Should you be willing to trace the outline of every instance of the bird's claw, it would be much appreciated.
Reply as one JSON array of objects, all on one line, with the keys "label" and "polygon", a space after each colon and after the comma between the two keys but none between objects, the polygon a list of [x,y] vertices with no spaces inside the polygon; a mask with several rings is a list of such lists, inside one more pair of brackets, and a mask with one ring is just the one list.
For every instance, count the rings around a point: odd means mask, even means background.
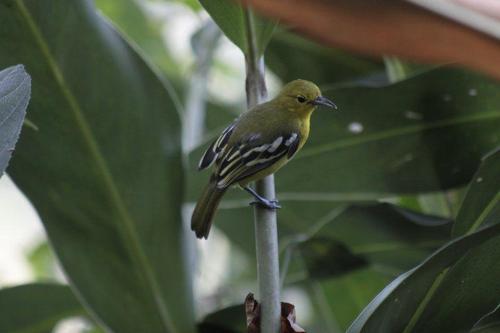
[{"label": "bird's claw", "polygon": [[279,205],[279,201],[275,200],[270,200],[267,199],[263,200],[259,200],[251,202],[250,205],[258,205],[264,208],[270,209],[273,210],[279,209],[282,207]]}]

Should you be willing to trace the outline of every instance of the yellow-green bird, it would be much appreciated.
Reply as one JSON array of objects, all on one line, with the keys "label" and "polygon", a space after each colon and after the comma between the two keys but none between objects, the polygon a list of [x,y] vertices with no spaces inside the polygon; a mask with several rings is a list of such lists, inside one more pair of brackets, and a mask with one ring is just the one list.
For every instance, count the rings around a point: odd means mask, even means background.
[{"label": "yellow-green bird", "polygon": [[191,227],[198,238],[207,238],[210,230],[216,209],[224,193],[230,186],[238,184],[256,198],[256,203],[270,209],[280,208],[277,201],[261,197],[252,188],[248,186],[250,182],[258,180],[275,172],[288,162],[306,142],[310,132],[310,118],[313,111],[320,105],[337,109],[333,102],[321,95],[321,91],[314,83],[303,80],[294,80],[283,87],[278,96],[267,102],[259,105],[244,113],[225,129],[206,151],[199,162],[198,169],[203,170],[215,163],[214,170],[209,181],[196,205],[192,216]]}]

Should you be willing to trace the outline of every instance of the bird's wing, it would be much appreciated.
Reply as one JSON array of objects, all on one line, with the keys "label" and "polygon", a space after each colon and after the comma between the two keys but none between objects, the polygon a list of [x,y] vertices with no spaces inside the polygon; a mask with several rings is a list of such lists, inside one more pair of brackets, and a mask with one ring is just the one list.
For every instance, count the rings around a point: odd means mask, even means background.
[{"label": "bird's wing", "polygon": [[198,170],[202,170],[207,168],[211,166],[217,158],[219,154],[223,153],[229,139],[235,127],[235,123],[232,123],[227,127],[223,130],[219,137],[215,140],[205,152],[199,162],[198,166]]},{"label": "bird's wing", "polygon": [[230,147],[221,157],[217,162],[217,167],[214,174],[218,187],[223,188],[239,182],[271,166],[287,154],[288,159],[294,155],[299,146],[300,139],[300,134],[296,132],[291,132],[286,134],[278,135],[267,142],[263,142],[258,135],[252,135],[246,140]]}]

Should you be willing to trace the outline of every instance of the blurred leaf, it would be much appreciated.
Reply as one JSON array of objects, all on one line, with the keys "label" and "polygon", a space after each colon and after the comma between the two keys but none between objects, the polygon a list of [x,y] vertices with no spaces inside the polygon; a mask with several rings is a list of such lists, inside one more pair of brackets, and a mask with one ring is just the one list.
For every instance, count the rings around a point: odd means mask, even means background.
[{"label": "blurred leaf", "polygon": [[[450,221],[441,218],[420,214],[388,204],[375,204],[360,206],[351,206],[317,231],[312,240],[321,239],[324,246],[330,241],[330,247],[340,243],[345,246],[348,251],[327,252],[322,258],[305,255],[306,265],[317,269],[310,271],[310,277],[323,277],[328,276],[328,272],[339,274],[340,270],[333,270],[335,266],[344,261],[359,267],[364,262],[385,267],[391,267],[397,270],[405,270],[412,267],[449,239]],[[307,252],[310,244],[306,243],[298,249]],[[323,265],[314,265],[315,261],[323,262]],[[343,267],[348,271],[353,268],[347,265]],[[314,262],[307,262],[309,258]]]},{"label": "blurred leaf", "polygon": [[166,88],[144,61],[109,25],[96,15],[92,2],[84,0],[0,0],[0,49],[10,51],[0,53],[0,66],[23,61],[34,78],[31,118],[40,130],[26,130],[18,144],[18,150],[10,171],[13,178],[38,210],[55,251],[69,279],[93,314],[115,332],[194,332],[194,323],[190,282],[184,264],[180,210],[183,185],[180,138],[180,124],[178,113]]},{"label": "blurred leaf", "polygon": [[[201,4],[224,33],[230,40],[246,54],[248,53],[248,38],[247,40],[245,9],[235,1],[231,0],[200,0]],[[277,23],[265,20],[255,15],[252,15],[254,22],[255,34],[257,43],[256,47],[258,54],[263,54],[266,47],[270,40]]]},{"label": "blurred leaf", "polygon": [[[487,253],[480,253],[483,248],[478,246],[487,242],[489,251],[493,242],[498,242],[500,233],[500,224],[495,224],[468,235],[455,239],[437,251],[420,265],[396,278],[380,293],[376,296],[351,325],[348,332],[444,332],[435,325],[440,323],[434,320],[430,322],[428,316],[430,310],[437,310],[432,301],[439,301],[438,297],[442,297],[442,291],[461,297],[462,305],[467,302],[465,296],[474,296],[473,292],[464,295],[456,285],[465,283],[463,275],[457,274],[462,270],[470,278],[474,275],[472,258],[483,259],[474,267],[491,268],[491,261],[495,256],[488,258]],[[460,306],[456,308],[451,307],[441,310],[439,318],[441,325],[447,327],[446,331],[456,331],[457,327],[461,329],[469,329],[473,326],[468,327],[464,325],[475,313],[469,315],[461,319],[459,314],[465,308]],[[474,278],[489,275],[486,279],[497,279],[497,275],[478,271]],[[499,283],[480,285],[485,292],[491,292],[491,287]],[[442,312],[452,311],[454,315],[443,316]],[[471,249],[474,256],[464,257]],[[473,288],[480,287],[475,281]],[[470,291],[468,285],[465,291]],[[471,324],[475,322],[480,318],[476,318]],[[421,330],[423,325],[427,329]],[[448,304],[449,298],[444,301]],[[495,292],[495,297],[500,296]],[[454,282],[451,286],[449,282]],[[478,304],[475,302],[470,305]]]},{"label": "blurred leaf", "polygon": [[243,304],[228,307],[213,313],[207,316],[199,325],[199,329],[200,333],[244,333],[247,331],[246,326],[246,322],[245,309]]},{"label": "blurred leaf", "polygon": [[55,272],[55,258],[51,249],[47,241],[44,240],[33,249],[28,255],[28,259],[31,265],[32,271],[34,272],[34,276],[36,280],[43,280],[50,279],[54,278]]},{"label": "blurred leaf", "polygon": [[16,65],[0,71],[0,177],[2,176],[8,164],[19,136],[30,97],[31,91],[31,79],[24,69],[23,65]]},{"label": "blurred leaf", "polygon": [[500,274],[500,246],[500,237],[498,236],[485,242],[480,246],[472,250],[447,271],[441,278],[440,282],[433,285],[435,289],[428,292],[432,297],[428,297],[428,302],[424,302],[421,313],[415,315],[415,325],[412,332],[456,332],[461,330],[469,331],[478,320],[500,303],[500,287],[498,281]]},{"label": "blurred leaf", "polygon": [[496,333],[500,332],[500,304],[491,312],[486,315],[479,321],[475,324],[471,332],[476,333]]},{"label": "blurred leaf", "polygon": [[464,198],[462,206],[457,216],[452,235],[457,236],[465,234],[472,230],[476,229],[481,225],[488,221],[488,216],[498,219],[500,216],[500,179],[499,175],[500,165],[500,148],[495,151],[484,158],[480,167],[474,176]]},{"label": "blurred leaf", "polygon": [[377,73],[383,73],[384,69],[384,65],[381,61],[367,58],[347,53],[347,52],[326,47],[292,33],[280,31],[275,33],[268,46],[266,53],[266,65],[278,76],[285,82],[289,82],[298,78],[309,80],[314,82],[320,86],[329,85],[343,81],[349,81]]},{"label": "blurred leaf", "polygon": [[345,332],[349,325],[377,293],[381,291],[390,280],[390,276],[382,274],[371,268],[365,268],[344,275],[329,279],[325,279],[315,283],[311,294],[323,309],[325,317],[329,317],[334,319],[339,327],[341,332]]},{"label": "blurred leaf", "polygon": [[417,199],[421,211],[428,213],[426,214],[431,214],[446,217],[453,217],[452,213],[450,209],[448,199],[445,192],[434,192],[430,193],[420,194]]},{"label": "blurred leaf", "polygon": [[316,278],[330,277],[343,274],[347,272],[361,268],[368,264],[368,263],[363,257],[354,255],[343,243],[320,236],[319,236],[304,242],[299,245],[299,250],[307,267],[310,276]]},{"label": "blurred leaf", "polygon": [[79,303],[68,286],[44,283],[34,283],[4,289],[0,289],[0,332],[9,333],[49,333],[60,320],[77,315],[85,315],[85,311]]},{"label": "blurred leaf", "polygon": [[96,7],[116,25],[125,35],[136,43],[146,56],[155,64],[169,75],[179,75],[178,70],[178,65],[174,62],[170,53],[163,39],[161,31],[161,23],[150,19],[136,0],[94,0]]},{"label": "blurred leaf", "polygon": [[[338,47],[371,56],[381,56],[390,55],[422,62],[441,64],[446,63],[454,63],[487,73],[500,79],[500,65],[497,60],[500,56],[500,49],[498,45],[498,22],[490,18],[485,26],[485,17],[478,19],[460,9],[460,19],[464,22],[474,21],[475,27],[489,27],[489,35],[484,33],[484,29],[467,29],[461,24],[449,19],[451,12],[442,17],[426,10],[420,9],[407,1],[391,1],[337,0],[333,1],[317,0],[300,1],[280,0],[251,0],[252,8],[266,17],[278,19],[310,38],[332,47]],[[441,3],[433,8],[447,8],[444,6],[454,6],[454,1]],[[492,1],[469,1],[469,3],[482,2],[494,8]],[[435,1],[419,0],[428,4],[436,3]],[[249,0],[239,0],[241,4]],[[454,18],[458,18],[455,12]]]},{"label": "blurred leaf", "polygon": [[389,82],[393,83],[405,80],[409,77],[428,70],[434,67],[415,63],[392,56],[384,56],[383,58]]},{"label": "blurred leaf", "polygon": [[[448,240],[451,226],[450,221],[442,218],[421,214],[389,204],[377,204],[355,205],[346,208],[328,203],[301,203],[289,202],[283,204],[279,217],[279,228],[280,242],[283,246],[291,239],[309,239],[310,241],[301,244],[297,250],[306,267],[311,268],[310,277],[325,277],[343,274],[360,267],[363,262],[391,268],[397,272],[411,268]],[[253,258],[255,250],[252,234],[251,208],[240,208],[238,209],[219,209],[216,227],[223,230],[233,243]],[[296,277],[292,276],[290,281],[297,281]],[[320,242],[322,250],[317,249]]]},{"label": "blurred leaf", "polygon": [[[448,189],[465,184],[471,179],[480,162],[481,157],[500,143],[500,119],[498,83],[475,74],[452,69],[442,68],[382,88],[345,88],[324,93],[338,104],[341,111],[331,112],[319,109],[312,117],[312,127],[309,141],[291,163],[277,173],[276,184],[280,201],[291,199],[298,201],[330,201],[363,200],[399,195]],[[196,172],[196,164],[207,145],[203,146],[191,153],[188,189],[188,200],[195,200],[208,179],[208,173]]]}]

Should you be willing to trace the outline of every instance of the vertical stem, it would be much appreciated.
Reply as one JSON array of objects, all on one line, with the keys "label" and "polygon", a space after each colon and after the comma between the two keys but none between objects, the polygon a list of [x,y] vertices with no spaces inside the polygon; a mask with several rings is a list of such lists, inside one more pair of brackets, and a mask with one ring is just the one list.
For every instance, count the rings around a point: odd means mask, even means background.
[{"label": "vertical stem", "polygon": [[213,21],[209,21],[202,29],[199,33],[198,44],[195,49],[196,61],[188,86],[185,102],[185,112],[183,122],[183,135],[182,140],[184,152],[188,152],[199,144],[204,131],[205,110],[207,93],[207,81],[217,43],[221,35],[221,31]]},{"label": "vertical stem", "polygon": [[[281,307],[280,303],[279,258],[277,224],[277,218],[276,211],[263,208],[256,205],[254,209],[255,223],[256,251],[260,302],[261,302],[261,333],[278,333],[280,330],[280,321]],[[247,76],[246,81],[247,103],[249,109],[260,103],[264,102],[267,98],[267,91],[264,76],[264,62],[263,57],[258,55],[256,48],[256,38],[254,32],[253,18],[249,7],[245,12],[245,18],[247,39],[248,45],[246,56],[246,66]],[[256,182],[256,189],[259,194],[267,198],[275,198],[274,176],[272,175]]]}]

